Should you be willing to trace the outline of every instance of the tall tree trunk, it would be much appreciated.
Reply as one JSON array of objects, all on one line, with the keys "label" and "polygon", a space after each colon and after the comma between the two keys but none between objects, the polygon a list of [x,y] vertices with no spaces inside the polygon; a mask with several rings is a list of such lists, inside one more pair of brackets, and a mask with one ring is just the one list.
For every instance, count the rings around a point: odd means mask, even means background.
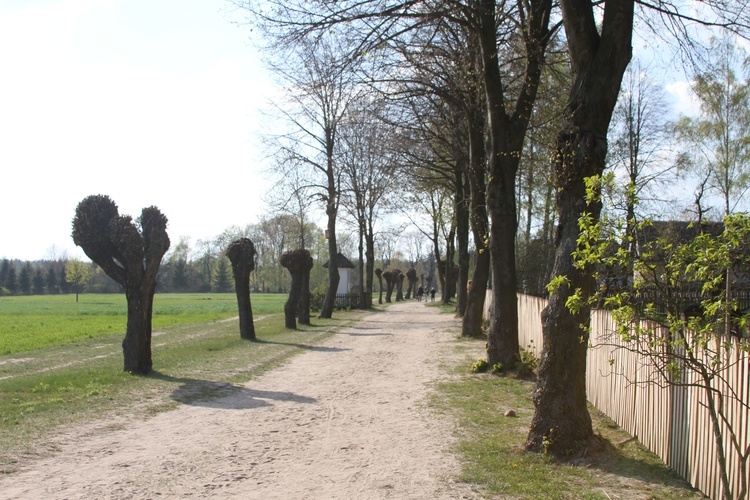
[{"label": "tall tree trunk", "polygon": [[467,305],[462,324],[462,336],[479,337],[482,333],[482,327],[484,316],[484,309],[490,266],[490,252],[487,244],[488,232],[488,218],[486,204],[485,156],[484,135],[484,122],[482,114],[474,113],[475,117],[469,119],[470,155],[469,179],[471,206],[471,215],[470,222],[477,251],[477,255],[472,282],[467,299]]},{"label": "tall tree trunk", "polygon": [[330,205],[334,203],[330,201],[329,206],[327,211],[328,215],[328,251],[329,255],[328,278],[328,287],[319,318],[331,318],[334,310],[335,300],[340,278],[337,266],[337,247],[335,230],[336,228],[336,209]]},{"label": "tall tree trunk", "polygon": [[366,242],[365,259],[366,257],[365,273],[366,279],[362,302],[364,303],[366,309],[371,309],[372,307],[374,282],[373,278],[374,272],[374,238],[369,234],[365,235]]},{"label": "tall tree trunk", "polygon": [[564,112],[562,128],[557,137],[552,165],[557,191],[557,207],[559,215],[553,276],[566,276],[568,283],[554,290],[542,314],[543,346],[536,390],[533,396],[535,411],[527,441],[527,449],[566,456],[586,444],[593,432],[586,404],[585,374],[590,310],[586,305],[574,314],[566,305],[568,298],[580,289],[585,300],[591,293],[595,284],[590,270],[577,267],[572,256],[579,236],[578,221],[585,211],[598,221],[601,209],[600,201],[586,204],[586,179],[603,173],[607,149],[606,136],[624,72],[630,60],[634,4],[632,0],[606,0],[600,36],[592,4],[584,4],[575,0],[562,0],[561,4],[572,64],[574,84]]},{"label": "tall tree trunk", "polygon": [[523,32],[526,55],[525,78],[512,115],[507,115],[503,81],[500,70],[497,43],[496,4],[493,0],[481,0],[479,4],[480,27],[478,37],[482,60],[484,87],[487,103],[487,114],[490,144],[488,162],[489,177],[487,203],[490,220],[490,250],[492,257],[493,300],[491,309],[487,348],[487,360],[492,365],[499,363],[511,370],[520,358],[517,309],[517,285],[515,243],[517,224],[515,181],[524,140],[538,89],[549,34],[548,27],[552,3],[547,0],[534,0],[529,2]]},{"label": "tall tree trunk", "polygon": [[456,310],[457,314],[462,318],[465,313],[467,304],[467,284],[469,279],[470,269],[469,241],[470,223],[470,200],[469,187],[466,172],[468,168],[463,162],[456,162],[455,177],[456,191],[455,195],[456,233],[458,260],[458,267],[459,271],[456,288],[457,305]]},{"label": "tall tree trunk", "polygon": [[368,305],[365,299],[366,290],[365,285],[365,252],[364,248],[365,230],[365,224],[364,220],[360,219],[359,224],[359,243],[358,247],[359,255],[359,267],[358,286],[360,295],[359,306],[360,309],[367,309]]},{"label": "tall tree trunk", "polygon": [[505,111],[502,92],[503,87],[497,59],[494,11],[487,11],[481,35],[488,111],[488,123],[490,139],[489,158],[489,175],[487,205],[491,221],[490,228],[490,242],[493,294],[487,345],[487,360],[490,366],[500,363],[507,369],[513,369],[520,358],[518,334],[516,261],[515,254],[515,243],[517,224],[515,183],[520,153],[520,146],[515,155],[510,140],[510,121]]}]

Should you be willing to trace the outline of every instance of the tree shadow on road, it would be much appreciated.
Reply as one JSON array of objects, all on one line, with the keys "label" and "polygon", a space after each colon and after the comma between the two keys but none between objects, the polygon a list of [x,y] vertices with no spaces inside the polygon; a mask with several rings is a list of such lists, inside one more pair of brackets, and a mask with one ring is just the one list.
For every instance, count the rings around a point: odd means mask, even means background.
[{"label": "tree shadow on road", "polygon": [[302,404],[310,404],[315,403],[317,399],[289,392],[277,391],[264,391],[235,385],[230,383],[188,378],[174,377],[154,371],[151,377],[180,385],[170,394],[171,399],[182,404],[211,408],[234,410],[240,410],[271,406],[274,401],[289,401]]},{"label": "tree shadow on road", "polygon": [[325,346],[304,344],[273,341],[259,339],[252,342],[263,344],[267,344],[280,345],[287,346],[310,351],[321,352],[341,352],[350,350],[352,349],[346,348],[331,347]]}]

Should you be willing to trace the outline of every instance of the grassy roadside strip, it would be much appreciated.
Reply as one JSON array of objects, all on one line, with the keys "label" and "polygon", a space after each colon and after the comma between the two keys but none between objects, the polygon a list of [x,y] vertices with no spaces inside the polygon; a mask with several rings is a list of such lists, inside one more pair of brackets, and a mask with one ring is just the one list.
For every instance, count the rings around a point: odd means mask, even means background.
[{"label": "grassy roadside strip", "polygon": [[255,325],[258,341],[252,342],[240,339],[237,321],[184,324],[160,328],[154,335],[152,349],[155,372],[145,377],[130,375],[122,371],[121,333],[85,339],[70,345],[53,347],[24,352],[13,356],[0,356],[0,473],[12,473],[24,456],[44,454],[47,441],[70,426],[79,426],[99,420],[145,418],[157,412],[170,410],[182,403],[217,397],[237,389],[233,384],[241,384],[290,360],[294,356],[313,348],[342,328],[359,319],[363,313],[359,311],[337,312],[332,320],[313,319],[313,326],[300,325],[297,331],[286,330],[282,314],[269,314],[256,319]]},{"label": "grassy roadside strip", "polygon": [[[460,481],[476,485],[484,493],[491,497],[527,499],[550,498],[603,499],[626,498],[705,498],[659,460],[613,422],[594,408],[590,407],[595,433],[600,436],[598,449],[589,451],[586,456],[563,463],[544,455],[524,452],[523,448],[534,411],[531,398],[535,383],[510,376],[502,377],[487,373],[479,374],[471,373],[469,366],[484,355],[485,339],[457,339],[453,347],[462,361],[456,366],[445,366],[450,378],[437,384],[429,406],[451,416],[456,423],[457,447],[456,452],[462,465]],[[506,410],[514,410],[516,417],[504,417]]]}]

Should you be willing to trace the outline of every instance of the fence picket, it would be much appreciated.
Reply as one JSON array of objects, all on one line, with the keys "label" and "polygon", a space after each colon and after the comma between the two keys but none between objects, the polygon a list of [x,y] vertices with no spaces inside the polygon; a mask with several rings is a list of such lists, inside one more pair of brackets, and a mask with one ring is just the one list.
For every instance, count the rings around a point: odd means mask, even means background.
[{"label": "fence picket", "polygon": [[[611,346],[597,345],[597,340],[614,331],[614,321],[607,311],[592,311],[590,339],[595,348],[590,349],[587,361],[587,390],[589,401],[626,431],[637,438],[669,466],[694,486],[711,498],[721,498],[722,490],[712,425],[706,408],[704,391],[688,384],[698,381],[695,373],[689,372],[683,375],[684,386],[659,387],[651,383],[658,375],[648,360],[624,349],[619,339],[611,338]],[[726,358],[725,382],[714,381],[716,388],[726,394],[733,387],[742,402],[732,400],[725,403],[727,417],[743,449],[750,438],[750,413],[745,405],[750,399],[750,358],[740,347],[738,339],[732,338],[733,347]],[[538,358],[543,347],[541,313],[546,304],[545,299],[518,294],[519,341],[523,349],[530,349]],[[723,430],[731,490],[734,494],[740,489],[739,461],[732,450],[726,426]],[[489,290],[484,313],[489,314],[492,294]],[[610,359],[614,359],[614,365],[610,365]]]}]

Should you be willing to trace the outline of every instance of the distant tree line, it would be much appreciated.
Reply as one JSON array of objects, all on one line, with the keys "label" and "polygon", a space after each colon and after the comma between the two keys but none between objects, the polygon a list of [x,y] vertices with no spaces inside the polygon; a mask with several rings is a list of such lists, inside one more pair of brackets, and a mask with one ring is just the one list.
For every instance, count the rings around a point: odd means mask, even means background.
[{"label": "distant tree line", "polygon": [[13,260],[5,258],[0,264],[0,295],[34,295],[70,293],[70,286],[65,277],[65,260],[39,261],[29,261]]},{"label": "distant tree line", "polygon": [[[234,291],[231,265],[225,254],[226,246],[237,238],[249,237],[256,245],[255,268],[249,278],[252,293],[288,293],[291,285],[291,275],[278,261],[285,252],[296,249],[300,238],[300,223],[287,215],[277,215],[243,227],[230,227],[214,238],[199,241],[193,246],[188,238],[181,238],[164,257],[157,276],[157,293],[229,293]],[[81,264],[89,267],[90,271],[83,282],[72,276],[66,277],[66,266],[75,260],[66,257],[52,260],[26,261],[6,258],[0,261],[0,295],[35,295],[81,293],[123,293],[122,286],[109,277],[96,264],[87,262]],[[416,235],[407,233],[399,237],[391,235],[378,251],[376,266],[385,269],[399,269],[403,274],[413,267],[419,276],[426,278],[436,274],[436,264],[433,253],[421,248]],[[304,237],[314,262],[310,278],[310,290],[326,290],[326,270],[322,266],[328,261],[324,231],[313,224],[306,224]],[[351,281],[356,292],[360,268],[355,249],[351,248],[354,240],[344,234],[339,236],[342,252],[356,265]]]}]

